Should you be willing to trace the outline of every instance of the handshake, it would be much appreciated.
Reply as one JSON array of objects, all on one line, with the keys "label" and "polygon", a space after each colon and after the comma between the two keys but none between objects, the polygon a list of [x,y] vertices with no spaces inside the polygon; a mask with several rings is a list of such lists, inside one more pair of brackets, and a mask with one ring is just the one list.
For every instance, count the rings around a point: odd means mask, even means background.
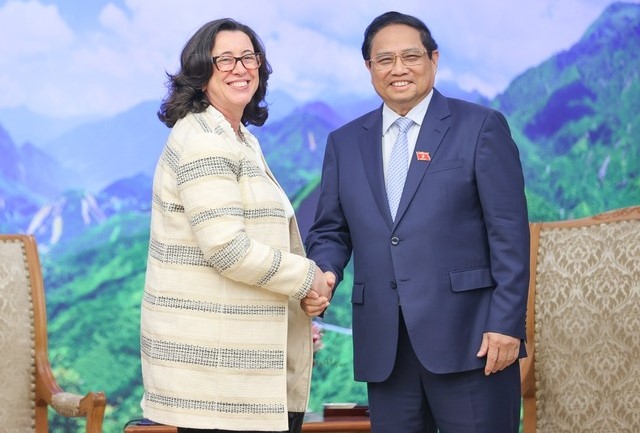
[{"label": "handshake", "polygon": [[306,297],[301,300],[300,303],[302,310],[310,317],[314,317],[318,316],[329,306],[336,280],[334,273],[328,271],[323,273],[316,265],[314,281],[311,288]]}]

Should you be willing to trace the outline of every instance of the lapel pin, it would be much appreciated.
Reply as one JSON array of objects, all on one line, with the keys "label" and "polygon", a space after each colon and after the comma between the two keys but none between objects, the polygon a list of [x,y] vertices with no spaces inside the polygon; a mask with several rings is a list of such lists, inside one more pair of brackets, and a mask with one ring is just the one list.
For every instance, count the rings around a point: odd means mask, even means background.
[{"label": "lapel pin", "polygon": [[421,151],[416,151],[416,156],[418,161],[430,161],[431,159],[429,152]]}]

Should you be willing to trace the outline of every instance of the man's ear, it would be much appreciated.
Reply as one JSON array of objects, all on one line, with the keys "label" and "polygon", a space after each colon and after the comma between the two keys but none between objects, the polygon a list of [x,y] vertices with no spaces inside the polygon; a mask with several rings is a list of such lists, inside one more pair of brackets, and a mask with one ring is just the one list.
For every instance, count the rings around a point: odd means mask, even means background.
[{"label": "man's ear", "polygon": [[431,54],[431,60],[434,64],[435,68],[436,66],[436,69],[439,61],[439,51],[437,50],[433,50]]}]

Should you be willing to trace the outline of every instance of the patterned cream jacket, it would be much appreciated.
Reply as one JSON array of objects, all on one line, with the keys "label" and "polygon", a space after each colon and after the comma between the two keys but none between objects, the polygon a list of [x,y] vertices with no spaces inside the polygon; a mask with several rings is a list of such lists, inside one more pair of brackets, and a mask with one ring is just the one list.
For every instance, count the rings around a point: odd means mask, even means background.
[{"label": "patterned cream jacket", "polygon": [[160,423],[191,428],[283,431],[288,429],[287,411],[305,412],[307,406],[312,366],[311,321],[300,308],[299,301],[311,288],[315,270],[314,263],[305,257],[295,217],[289,220],[285,213],[280,188],[267,168],[266,173],[260,167],[260,159],[266,165],[256,139],[241,125],[247,144],[240,142],[220,112],[210,106],[204,113],[186,115],[173,127],[155,172],[148,263],[141,313],[141,353],[144,396],[142,403],[145,417]]}]

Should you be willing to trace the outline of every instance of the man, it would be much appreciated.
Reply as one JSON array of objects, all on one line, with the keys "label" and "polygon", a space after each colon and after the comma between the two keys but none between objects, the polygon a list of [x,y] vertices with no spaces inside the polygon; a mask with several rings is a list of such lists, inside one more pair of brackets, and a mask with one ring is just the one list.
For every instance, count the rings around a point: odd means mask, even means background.
[{"label": "man", "polygon": [[[517,359],[524,356],[525,318],[529,273],[529,234],[523,175],[518,151],[503,115],[491,109],[444,96],[433,88],[439,56],[437,45],[426,26],[418,18],[390,11],[378,17],[366,29],[362,52],[373,85],[384,105],[332,132],[328,138],[316,217],[306,241],[308,255],[323,271],[333,273],[338,283],[353,252],[354,280],[352,295],[355,380],[367,382],[373,433],[464,432],[508,433],[518,431],[520,407],[520,380]],[[398,123],[407,123],[408,132],[401,132]],[[313,309],[311,298],[302,303]]]}]

